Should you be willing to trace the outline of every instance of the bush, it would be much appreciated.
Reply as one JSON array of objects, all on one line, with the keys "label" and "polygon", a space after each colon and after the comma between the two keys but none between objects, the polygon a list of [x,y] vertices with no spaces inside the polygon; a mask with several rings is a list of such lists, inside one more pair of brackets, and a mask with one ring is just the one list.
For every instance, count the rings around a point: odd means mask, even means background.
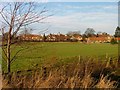
[{"label": "bush", "polygon": [[117,44],[117,40],[116,40],[113,38],[112,38],[110,43],[113,44]]}]

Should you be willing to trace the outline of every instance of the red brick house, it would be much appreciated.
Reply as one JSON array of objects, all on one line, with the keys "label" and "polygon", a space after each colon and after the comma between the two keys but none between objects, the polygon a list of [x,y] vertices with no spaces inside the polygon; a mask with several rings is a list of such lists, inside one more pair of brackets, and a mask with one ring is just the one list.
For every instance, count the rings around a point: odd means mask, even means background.
[{"label": "red brick house", "polygon": [[58,41],[67,41],[68,38],[67,35],[62,34],[58,34],[57,37]]},{"label": "red brick house", "polygon": [[107,34],[108,35],[100,35],[89,37],[87,40],[88,43],[101,43],[110,42],[112,38],[112,36],[111,36]]},{"label": "red brick house", "polygon": [[57,39],[56,35],[54,34],[49,34],[48,36],[47,34],[46,41],[56,41]]},{"label": "red brick house", "polygon": [[120,41],[120,37],[116,37],[115,40],[117,40],[118,43]]},{"label": "red brick house", "polygon": [[47,36],[46,42],[47,41],[67,41],[68,38],[67,35],[61,34],[50,34],[48,35]]},{"label": "red brick house", "polygon": [[79,41],[83,40],[82,39],[82,36],[79,34],[75,34],[71,37]]},{"label": "red brick house", "polygon": [[44,38],[40,35],[30,34],[26,34],[18,36],[19,41],[20,40],[27,41],[42,41],[43,39]]}]

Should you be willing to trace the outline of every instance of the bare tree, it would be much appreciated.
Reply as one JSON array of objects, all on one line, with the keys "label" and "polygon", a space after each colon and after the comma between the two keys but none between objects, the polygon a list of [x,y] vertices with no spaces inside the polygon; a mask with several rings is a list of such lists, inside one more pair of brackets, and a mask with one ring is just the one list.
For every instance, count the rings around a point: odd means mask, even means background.
[{"label": "bare tree", "polygon": [[[10,73],[11,71],[11,63],[14,57],[12,59],[11,55],[11,51],[12,39],[14,39],[14,38],[23,26],[32,25],[30,24],[38,23],[42,23],[44,19],[45,19],[52,15],[48,15],[47,13],[49,11],[45,8],[47,7],[40,7],[42,6],[37,3],[33,2],[14,2],[10,3],[5,3],[2,5],[0,6],[3,6],[1,10],[0,9],[0,14],[2,18],[1,23],[5,25],[6,27],[6,28],[4,31],[3,29],[4,33],[6,29],[7,34],[7,36],[6,49],[3,50],[5,54],[7,63],[7,73]],[[19,51],[14,55],[15,57],[16,55]],[[2,30],[2,28],[0,29]]]},{"label": "bare tree", "polygon": [[20,35],[27,35],[32,33],[33,29],[31,28],[26,28],[25,26],[25,30],[24,28],[20,33]]},{"label": "bare tree", "polygon": [[95,30],[92,28],[87,28],[87,29],[84,34],[88,36],[86,37],[89,37],[93,35],[95,35]]},{"label": "bare tree", "polygon": [[70,36],[77,34],[80,35],[82,33],[79,31],[70,31],[66,34]]}]

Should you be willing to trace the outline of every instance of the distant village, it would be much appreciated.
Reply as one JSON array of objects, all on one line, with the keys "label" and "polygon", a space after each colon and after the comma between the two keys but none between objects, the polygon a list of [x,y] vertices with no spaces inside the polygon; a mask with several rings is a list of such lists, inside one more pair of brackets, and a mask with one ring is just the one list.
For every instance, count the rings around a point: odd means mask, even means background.
[{"label": "distant village", "polygon": [[93,43],[107,43],[111,42],[112,39],[115,39],[116,41],[120,39],[119,38],[115,38],[115,37],[109,34],[105,33],[93,34],[89,36],[89,37],[84,34],[83,35],[79,34],[75,33],[77,34],[63,34],[60,33],[56,34],[52,34],[44,35],[46,34],[42,35],[30,34],[24,34],[20,35],[16,38],[18,38],[18,40],[23,41],[29,41],[44,42],[78,42]]}]

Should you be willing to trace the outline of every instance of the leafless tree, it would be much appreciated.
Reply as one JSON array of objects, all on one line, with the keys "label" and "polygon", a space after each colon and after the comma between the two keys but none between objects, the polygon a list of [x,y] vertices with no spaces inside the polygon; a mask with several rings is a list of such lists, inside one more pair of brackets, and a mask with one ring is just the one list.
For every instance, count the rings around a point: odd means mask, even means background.
[{"label": "leafless tree", "polygon": [[31,28],[27,28],[25,27],[20,33],[20,35],[27,35],[32,33],[33,29]]},{"label": "leafless tree", "polygon": [[7,37],[6,48],[2,50],[5,54],[7,63],[7,73],[10,73],[11,71],[11,63],[13,59],[16,56],[19,51],[14,55],[14,57],[12,57],[11,56],[11,51],[12,51],[11,49],[12,41],[17,34],[23,26],[32,25],[30,24],[38,23],[42,23],[44,19],[45,19],[51,16],[51,14],[49,15],[47,14],[48,10],[40,4],[33,2],[12,2],[10,3],[1,3],[2,8],[1,8],[0,12],[1,18],[2,16],[1,23],[7,28],[5,29],[6,28],[1,28],[1,31],[4,31],[3,34],[7,32]]},{"label": "leafless tree", "polygon": [[90,36],[95,35],[95,30],[92,28],[87,28],[84,34],[88,37],[92,37]]},{"label": "leafless tree", "polygon": [[77,34],[78,35],[82,34],[81,33],[80,31],[70,31],[66,34],[70,36]]}]

